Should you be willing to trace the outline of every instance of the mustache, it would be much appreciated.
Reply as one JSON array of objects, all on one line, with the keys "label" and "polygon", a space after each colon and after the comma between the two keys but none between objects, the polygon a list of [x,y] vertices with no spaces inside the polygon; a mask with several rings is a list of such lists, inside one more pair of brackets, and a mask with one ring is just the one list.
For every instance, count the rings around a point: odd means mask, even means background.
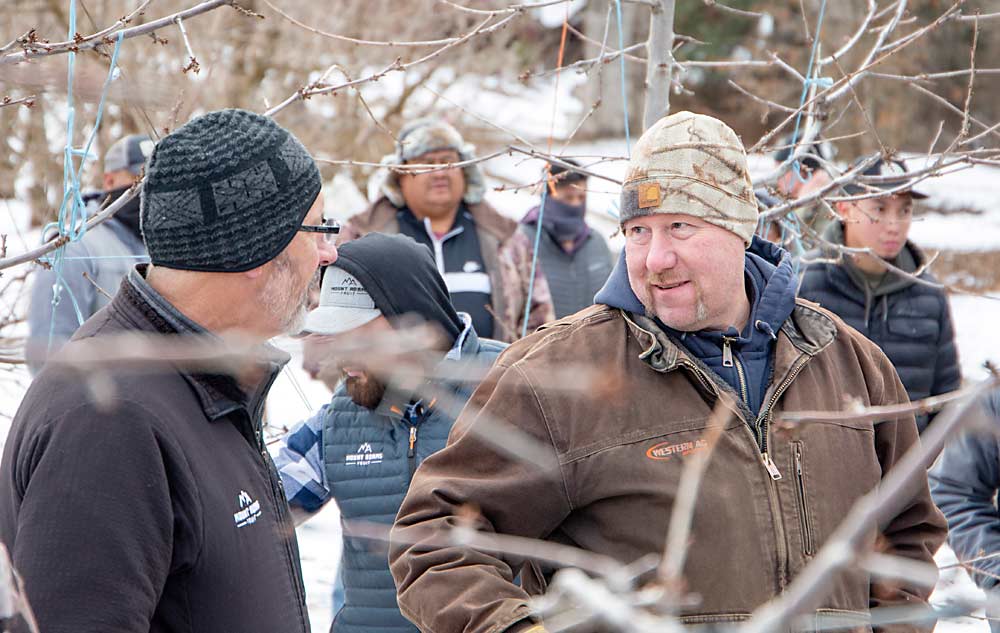
[{"label": "mustache", "polygon": [[646,275],[646,283],[649,285],[660,285],[662,286],[676,284],[689,280],[683,277],[661,273],[651,273]]}]

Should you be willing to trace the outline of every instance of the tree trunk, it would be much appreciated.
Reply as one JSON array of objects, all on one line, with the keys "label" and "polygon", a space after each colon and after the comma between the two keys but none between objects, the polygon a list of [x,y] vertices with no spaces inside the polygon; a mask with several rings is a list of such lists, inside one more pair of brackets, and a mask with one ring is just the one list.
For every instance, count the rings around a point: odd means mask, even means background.
[{"label": "tree trunk", "polygon": [[649,36],[647,42],[647,62],[645,86],[645,99],[643,121],[643,130],[647,129],[670,111],[670,93],[673,76],[674,62],[672,51],[674,39],[674,22],[675,0],[658,0],[658,6],[651,10]]},{"label": "tree trunk", "polygon": [[[624,106],[622,90],[622,63],[620,59],[615,59],[607,63],[601,64],[590,72],[584,91],[587,107],[599,101],[600,105],[586,126],[594,137],[619,136],[624,135]],[[603,40],[606,25],[608,30],[606,52],[618,50],[619,46],[618,24],[614,1],[606,3],[590,2],[584,12],[584,29],[587,36],[599,42]],[[626,48],[635,42],[638,34],[636,24],[645,14],[637,14],[637,10],[646,11],[646,5],[622,4],[622,39]],[[642,79],[638,73],[635,62],[625,60],[626,82],[630,108],[635,111],[638,88]],[[587,57],[596,57],[601,51],[596,47],[587,46]],[[610,24],[608,21],[609,5],[611,10]]]}]

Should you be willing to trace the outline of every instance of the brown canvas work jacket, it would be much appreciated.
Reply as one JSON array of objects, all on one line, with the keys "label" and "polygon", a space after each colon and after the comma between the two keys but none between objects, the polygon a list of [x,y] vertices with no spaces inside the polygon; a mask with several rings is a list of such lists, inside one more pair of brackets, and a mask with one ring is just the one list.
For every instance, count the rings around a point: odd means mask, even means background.
[{"label": "brown canvas work jacket", "polygon": [[[525,318],[525,304],[532,275],[532,245],[514,221],[501,215],[486,202],[466,205],[475,223],[485,268],[491,283],[491,307],[496,323],[493,338],[507,343],[520,338]],[[371,232],[398,233],[397,207],[383,196],[365,211],[350,218],[342,229],[340,243],[352,240]],[[540,266],[536,266],[531,296],[531,307],[528,313],[528,332],[555,318],[548,285]]]},{"label": "brown canvas work jacket", "polygon": [[[425,461],[416,474],[393,528],[390,561],[402,612],[425,632],[519,632],[532,625],[527,596],[544,591],[547,575],[516,560],[463,547],[434,548],[418,543],[430,528],[446,529],[476,508],[475,528],[568,544],[630,563],[650,553],[661,553],[685,460],[704,447],[703,436],[714,405],[726,387],[647,318],[599,304],[547,326],[510,347],[499,359],[457,421],[446,448]],[[701,601],[681,611],[685,624],[737,622],[783,591],[812,558],[861,496],[872,490],[918,438],[912,415],[886,421],[811,423],[788,433],[771,424],[782,411],[842,410],[848,395],[867,405],[903,404],[908,398],[889,361],[879,349],[831,313],[800,299],[775,341],[772,379],[757,420],[741,406],[725,425],[707,467],[697,501],[683,576],[689,591]],[[856,569],[839,575],[804,628],[821,628],[833,620],[854,631],[872,631],[869,609],[880,606],[921,605],[929,592],[918,588],[885,584]],[[899,513],[880,529],[872,524],[866,539],[872,549],[929,563],[945,536],[945,522],[929,496],[926,480],[918,477]],[[498,451],[468,428],[487,416],[498,418],[530,436],[559,463],[555,473]],[[605,384],[579,390],[546,388],[553,376],[576,367],[600,370]],[[875,627],[884,631],[926,631],[930,624]],[[511,581],[520,570],[523,589]]]}]

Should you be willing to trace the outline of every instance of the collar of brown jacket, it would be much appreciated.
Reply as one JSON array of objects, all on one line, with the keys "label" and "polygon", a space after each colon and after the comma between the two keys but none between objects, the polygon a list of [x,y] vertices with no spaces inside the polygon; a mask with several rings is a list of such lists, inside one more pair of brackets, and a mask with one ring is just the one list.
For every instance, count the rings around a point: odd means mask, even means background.
[{"label": "collar of brown jacket", "polygon": [[[777,346],[774,372],[779,375],[801,355],[814,356],[833,342],[837,331],[833,319],[819,310],[816,304],[797,298],[795,307],[791,315],[782,325],[778,333],[784,334],[791,347]],[[654,320],[645,316],[621,311],[631,333],[645,349],[638,358],[657,371],[666,372],[672,371],[690,356],[657,326]]]}]

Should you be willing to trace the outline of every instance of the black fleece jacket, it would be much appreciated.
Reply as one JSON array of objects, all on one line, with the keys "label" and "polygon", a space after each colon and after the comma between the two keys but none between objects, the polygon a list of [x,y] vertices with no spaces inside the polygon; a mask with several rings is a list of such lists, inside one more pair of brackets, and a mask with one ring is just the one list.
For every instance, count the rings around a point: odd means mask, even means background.
[{"label": "black fleece jacket", "polygon": [[[260,423],[266,392],[286,359],[276,355],[264,364],[264,378],[253,394],[245,394],[231,376],[186,373],[172,366],[107,368],[100,384],[108,397],[95,403],[88,375],[49,364],[32,383],[13,422],[0,465],[0,535],[24,581],[26,593],[43,633],[252,633],[305,632],[309,629],[294,531],[277,472],[262,441]],[[124,334],[169,334],[177,331],[170,319],[184,315],[164,313],[131,277],[126,278],[114,300],[85,323],[66,349],[71,351],[81,340]],[[28,630],[21,622],[15,631]],[[191,333],[175,334],[189,340]]]}]

